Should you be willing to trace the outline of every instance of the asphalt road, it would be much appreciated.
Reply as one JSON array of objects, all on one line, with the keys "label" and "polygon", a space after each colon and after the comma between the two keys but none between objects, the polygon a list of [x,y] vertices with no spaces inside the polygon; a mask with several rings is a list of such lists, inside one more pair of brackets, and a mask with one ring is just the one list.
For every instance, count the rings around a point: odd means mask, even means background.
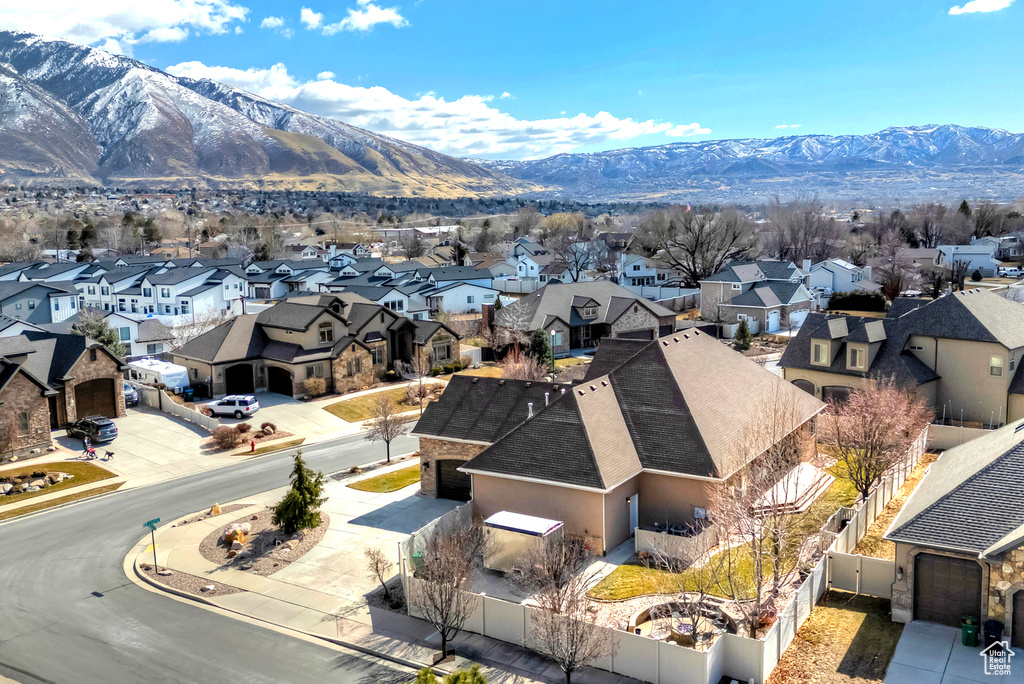
[{"label": "asphalt road", "polygon": [[[222,615],[138,587],[125,577],[123,563],[126,553],[145,533],[141,523],[153,518],[171,520],[209,507],[214,502],[225,503],[288,484],[293,450],[147,487],[121,492],[0,525],[0,675],[25,683],[37,682],[119,684],[137,682],[244,682],[248,683],[337,682],[360,684],[409,680],[408,672],[387,662],[352,652],[341,652]],[[302,448],[308,466],[330,473],[385,457],[383,445],[355,436]],[[394,454],[416,449],[416,439],[403,437],[393,443]]]}]

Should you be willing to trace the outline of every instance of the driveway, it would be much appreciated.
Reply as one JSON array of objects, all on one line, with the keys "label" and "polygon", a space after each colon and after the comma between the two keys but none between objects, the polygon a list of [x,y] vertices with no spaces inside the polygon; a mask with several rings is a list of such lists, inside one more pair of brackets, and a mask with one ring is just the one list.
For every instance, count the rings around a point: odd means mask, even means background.
[{"label": "driveway", "polygon": [[[991,684],[1024,684],[1024,651],[1013,649],[1015,655],[1010,657],[1010,675],[986,675],[981,647],[966,647],[961,644],[960,629],[923,622],[911,622],[905,626],[884,680],[885,684],[966,684],[972,682]],[[979,634],[979,644],[983,643]]]},{"label": "driveway", "polygon": [[222,424],[231,425],[246,421],[257,427],[265,422],[273,422],[278,429],[290,432],[297,436],[305,437],[307,441],[317,441],[351,435],[360,432],[360,425],[349,423],[324,410],[324,403],[303,402],[284,395],[268,392],[262,392],[255,395],[260,405],[260,410],[253,416],[240,420],[226,416],[220,417]]}]

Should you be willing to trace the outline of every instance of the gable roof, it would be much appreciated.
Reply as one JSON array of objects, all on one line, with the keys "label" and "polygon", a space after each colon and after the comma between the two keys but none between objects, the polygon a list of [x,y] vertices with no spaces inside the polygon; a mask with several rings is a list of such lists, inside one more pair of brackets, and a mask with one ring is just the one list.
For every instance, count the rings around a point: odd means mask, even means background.
[{"label": "gable roof", "polygon": [[[722,304],[724,306],[776,307],[792,303],[794,300],[804,301],[810,298],[799,281],[795,283],[790,282],[768,281],[753,287],[747,291]],[[798,295],[804,293],[803,299],[798,299]]]},{"label": "gable roof", "polygon": [[885,539],[936,548],[975,553],[982,557],[996,556],[1024,542],[1024,420],[1020,420],[944,452],[929,470],[886,533]]},{"label": "gable roof", "polygon": [[234,317],[228,321],[193,339],[172,351],[173,355],[209,363],[218,363],[259,357],[269,340],[257,324],[258,314],[247,314]]},{"label": "gable roof", "polygon": [[55,333],[45,331],[29,330],[20,335],[0,338],[0,356],[14,357],[26,371],[52,388],[56,388],[64,384],[70,378],[69,374],[77,360],[88,350],[94,349],[105,354],[117,363],[119,370],[126,370],[126,364],[103,345],[94,340],[80,335]]},{"label": "gable roof", "polygon": [[[557,318],[573,326],[589,323],[612,323],[634,304],[641,306],[657,317],[675,317],[675,312],[632,293],[609,281],[592,281],[586,282],[548,285],[529,294],[495,312],[495,325],[527,330],[534,330],[545,327],[551,319]],[[598,316],[593,319],[583,319],[576,311],[577,301],[593,299],[598,305]]]},{"label": "gable roof", "polygon": [[337,319],[343,323],[347,323],[346,319],[332,311],[326,306],[318,304],[306,303],[292,299],[280,302],[257,314],[257,322],[262,326],[299,331],[306,331],[315,320],[325,313]]},{"label": "gable roof", "polygon": [[716,273],[702,280],[702,282],[729,282],[734,283],[773,280],[787,281],[795,276],[800,277],[804,275],[794,263],[790,261],[759,260],[754,262],[746,261],[735,261],[727,264]]},{"label": "gable roof", "polygon": [[915,334],[941,338],[1000,343],[1009,349],[1024,347],[1024,306],[985,289],[973,289],[943,296],[907,314],[899,320],[910,320]]}]

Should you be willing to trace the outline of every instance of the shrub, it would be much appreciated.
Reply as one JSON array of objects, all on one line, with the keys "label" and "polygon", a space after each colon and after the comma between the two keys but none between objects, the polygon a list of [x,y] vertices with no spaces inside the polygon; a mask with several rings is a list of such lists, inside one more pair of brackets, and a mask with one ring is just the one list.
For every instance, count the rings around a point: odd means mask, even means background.
[{"label": "shrub", "polygon": [[465,355],[460,358],[460,362],[463,368],[467,368],[473,366],[473,361],[471,357],[467,355]]},{"label": "shrub", "polygon": [[212,435],[214,444],[219,448],[224,449],[234,448],[241,443],[243,436],[235,427],[225,426],[219,426],[213,430]]},{"label": "shrub", "polygon": [[456,368],[455,364],[446,364],[443,368],[443,369],[446,374],[450,374],[455,372]]},{"label": "shrub", "polygon": [[35,478],[41,478],[46,476],[46,471],[33,471],[32,473],[32,477]]},{"label": "shrub", "polygon": [[240,434],[244,434],[248,433],[252,430],[252,426],[247,423],[240,423],[235,426],[235,428]]},{"label": "shrub", "polygon": [[974,282],[978,282],[982,281],[983,277],[979,270],[975,270],[972,274],[970,279]]},{"label": "shrub", "polygon": [[734,348],[740,351],[745,351],[750,349],[752,338],[747,321],[745,319],[740,322],[735,335]]},{"label": "shrub", "polygon": [[442,368],[438,366],[435,366],[431,368],[431,370],[430,374],[434,377],[438,376],[442,374],[443,370]]},{"label": "shrub", "polygon": [[166,384],[157,382],[153,385],[156,389],[161,390],[166,390],[167,388]]},{"label": "shrub", "polygon": [[203,415],[208,417],[212,417],[213,413],[211,408],[207,406],[198,406],[196,410]]},{"label": "shrub", "polygon": [[276,427],[273,423],[269,422],[264,422],[261,426],[261,430],[264,434],[268,434],[268,435],[272,434],[276,432]]},{"label": "shrub", "polygon": [[307,378],[303,383],[304,389],[306,393],[313,397],[320,396],[326,393],[327,386],[325,378],[319,377],[313,377],[311,378]]},{"label": "shrub", "polygon": [[400,375],[396,371],[392,370],[388,370],[381,373],[379,377],[381,381],[386,382],[396,382],[402,379]]}]

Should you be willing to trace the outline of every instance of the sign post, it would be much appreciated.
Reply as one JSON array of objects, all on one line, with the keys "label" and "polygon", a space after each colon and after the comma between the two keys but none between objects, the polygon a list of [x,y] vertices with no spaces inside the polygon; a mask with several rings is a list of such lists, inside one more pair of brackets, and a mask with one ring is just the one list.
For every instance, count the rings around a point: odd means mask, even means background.
[{"label": "sign post", "polygon": [[151,520],[144,523],[144,527],[148,527],[151,531],[151,536],[154,558],[154,575],[158,573],[157,557],[155,537],[155,532],[156,526],[160,521],[159,517],[155,519]]}]

